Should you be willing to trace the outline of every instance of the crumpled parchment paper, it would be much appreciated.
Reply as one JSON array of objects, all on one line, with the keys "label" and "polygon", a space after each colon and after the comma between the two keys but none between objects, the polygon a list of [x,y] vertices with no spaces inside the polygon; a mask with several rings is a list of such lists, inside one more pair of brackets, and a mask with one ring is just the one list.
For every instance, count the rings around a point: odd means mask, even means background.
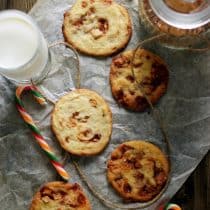
[{"label": "crumpled parchment paper", "polygon": [[[210,132],[209,128],[210,118],[210,52],[198,53],[166,48],[160,45],[153,45],[152,50],[163,58],[169,66],[170,76],[168,91],[156,106],[161,112],[172,147],[171,159],[172,163],[172,176],[170,184],[166,191],[158,201],[146,209],[153,210],[163,201],[172,197],[195,168],[210,148]],[[29,209],[29,205],[33,195],[43,183],[59,179],[49,161],[31,135],[30,131],[21,118],[15,108],[14,101],[15,85],[0,76],[0,187],[0,210],[24,210]],[[88,88],[96,91],[103,96],[110,106],[113,113],[113,131],[110,143],[102,154],[94,157],[82,158],[75,158],[96,190],[113,202],[123,204],[121,199],[110,186],[106,179],[106,162],[112,150],[125,140],[140,139],[151,141],[164,149],[163,138],[159,126],[149,112],[137,113],[129,112],[117,105],[112,96],[109,84],[109,72],[111,57],[103,58],[97,58],[80,55],[81,69],[81,83],[83,88]],[[52,51],[52,70],[46,80],[42,83],[41,87],[45,93],[52,101],[56,101],[63,93],[75,87],[75,60],[70,52],[63,47],[55,47]],[[37,22],[49,43],[63,39],[61,28],[63,20],[63,13],[75,2],[71,0],[39,0],[30,13]],[[32,96],[25,94],[24,101],[25,106],[38,124],[43,134],[61,158],[62,152],[50,128],[50,115],[54,104],[49,103],[47,107],[42,107],[35,102]],[[139,20],[137,0],[121,0],[120,2],[127,7],[132,18],[133,26],[133,35],[127,49],[133,49],[140,40],[144,40],[146,34]],[[109,209],[95,198],[81,181],[70,160],[65,167],[71,175],[71,182],[77,182],[82,185],[92,204],[93,210],[102,210]],[[124,204],[125,207],[139,206],[139,202],[134,204]]]}]

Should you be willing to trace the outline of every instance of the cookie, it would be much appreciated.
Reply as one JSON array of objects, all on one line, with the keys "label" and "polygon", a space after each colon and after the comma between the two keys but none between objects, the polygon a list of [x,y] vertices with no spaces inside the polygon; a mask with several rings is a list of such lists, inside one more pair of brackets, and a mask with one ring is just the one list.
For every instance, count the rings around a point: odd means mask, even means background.
[{"label": "cookie", "polygon": [[[117,102],[124,107],[130,110],[135,111],[144,111],[148,106],[147,101],[144,96],[145,93],[153,105],[155,104],[166,91],[167,89],[169,77],[169,73],[166,65],[162,59],[156,55],[148,51],[143,49],[139,49],[136,54],[134,61],[134,67],[135,77],[133,76],[131,66],[132,59],[134,50],[126,51],[116,57],[112,61],[110,75],[110,81],[112,93]],[[136,81],[140,84],[143,90],[144,94],[142,92],[139,87]]]},{"label": "cookie", "polygon": [[31,204],[30,210],[62,210],[66,209],[71,210],[91,210],[90,202],[89,201],[85,195],[81,188],[78,184],[73,184],[61,182],[52,182],[45,184],[35,195]]},{"label": "cookie", "polygon": [[175,0],[165,0],[165,3],[172,9],[178,12],[185,13],[190,13],[194,11],[194,10],[198,10],[199,8],[200,7],[206,3],[205,0],[197,0],[191,1]]},{"label": "cookie", "polygon": [[149,201],[159,194],[164,187],[167,181],[169,172],[169,163],[167,159],[160,149],[154,145],[150,143],[144,141],[136,140],[132,140],[124,143],[117,147],[111,154],[111,158],[108,162],[108,166],[107,175],[109,181],[116,191],[127,201],[135,201],[144,202]]},{"label": "cookie", "polygon": [[108,144],[112,130],[112,115],[111,111],[109,107],[102,97],[95,92],[90,90],[84,89],[77,89],[67,94],[58,100],[54,108],[52,115],[52,129],[61,145],[65,150],[73,154],[82,156],[83,155],[94,155],[100,153],[105,147]]},{"label": "cookie", "polygon": [[126,46],[130,39],[132,34],[132,29],[130,17],[127,10],[122,6],[118,4],[112,0],[77,0],[71,9],[64,14],[63,33],[65,40],[75,48],[81,52],[89,55],[98,56],[107,56],[112,54],[118,51]]}]

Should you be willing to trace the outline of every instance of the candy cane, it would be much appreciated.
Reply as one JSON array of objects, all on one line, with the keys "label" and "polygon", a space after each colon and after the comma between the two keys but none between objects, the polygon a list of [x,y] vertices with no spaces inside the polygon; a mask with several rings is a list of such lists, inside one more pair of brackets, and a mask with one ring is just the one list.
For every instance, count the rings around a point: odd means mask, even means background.
[{"label": "candy cane", "polygon": [[181,210],[181,208],[176,204],[171,204],[169,203],[165,208],[165,210]]},{"label": "candy cane", "polygon": [[52,149],[47,143],[44,139],[44,137],[42,136],[40,131],[34,122],[32,118],[26,111],[24,108],[23,103],[21,99],[21,96],[24,91],[30,91],[33,95],[39,104],[43,105],[47,103],[46,102],[44,98],[40,92],[39,92],[35,86],[21,86],[16,89],[16,94],[15,98],[16,106],[20,114],[27,125],[28,125],[32,132],[32,134],[37,141],[40,146],[44,151],[50,160],[52,164],[55,168],[59,175],[66,181],[68,181],[69,177],[68,173],[66,172],[61,163],[60,163],[58,158],[55,154]]}]

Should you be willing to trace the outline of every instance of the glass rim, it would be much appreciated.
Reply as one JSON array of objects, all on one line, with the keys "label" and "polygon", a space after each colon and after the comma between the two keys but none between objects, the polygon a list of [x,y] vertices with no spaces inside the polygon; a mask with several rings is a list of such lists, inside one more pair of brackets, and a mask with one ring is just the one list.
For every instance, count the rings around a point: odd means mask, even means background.
[{"label": "glass rim", "polygon": [[167,6],[164,2],[164,0],[158,0],[160,1],[154,0],[149,0],[149,5],[150,3],[151,7],[157,16],[163,21],[168,24],[177,28],[184,29],[193,29],[204,26],[210,22],[210,7],[209,2],[208,0],[207,6],[206,8],[202,10],[202,12],[189,13],[189,14],[184,13],[180,13],[173,10]]},{"label": "glass rim", "polygon": [[[5,19],[10,18],[12,18],[12,14],[17,15],[17,18],[19,18],[24,21],[30,24],[30,25],[34,30],[35,33],[36,31],[37,45],[36,49],[35,51],[31,58],[26,62],[16,67],[12,68],[7,68],[0,66],[0,69],[4,71],[11,70],[20,70],[20,72],[22,68],[24,68],[32,62],[36,57],[38,53],[41,43],[41,37],[40,30],[38,26],[31,16],[21,11],[13,9],[9,9],[9,10],[0,11],[0,21],[5,18]],[[5,14],[8,14],[8,17],[4,17]]]}]

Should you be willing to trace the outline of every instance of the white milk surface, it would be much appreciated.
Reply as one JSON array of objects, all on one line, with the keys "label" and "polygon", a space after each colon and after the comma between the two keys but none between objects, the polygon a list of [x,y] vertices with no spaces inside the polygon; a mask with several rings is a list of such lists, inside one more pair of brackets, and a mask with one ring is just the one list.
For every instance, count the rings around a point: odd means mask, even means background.
[{"label": "white milk surface", "polygon": [[8,69],[8,71],[11,69],[17,68],[23,65],[29,61],[34,55],[37,49],[38,45],[38,41],[37,34],[33,27],[30,24],[23,20],[14,17],[14,18],[10,17],[2,20],[0,20],[0,68],[4,68]]},{"label": "white milk surface", "polygon": [[29,80],[38,76],[39,77],[45,68],[48,60],[48,50],[47,43],[42,34],[38,28],[28,16],[19,12],[11,11],[7,11],[0,14],[0,74],[16,81],[20,82],[24,80]]}]

